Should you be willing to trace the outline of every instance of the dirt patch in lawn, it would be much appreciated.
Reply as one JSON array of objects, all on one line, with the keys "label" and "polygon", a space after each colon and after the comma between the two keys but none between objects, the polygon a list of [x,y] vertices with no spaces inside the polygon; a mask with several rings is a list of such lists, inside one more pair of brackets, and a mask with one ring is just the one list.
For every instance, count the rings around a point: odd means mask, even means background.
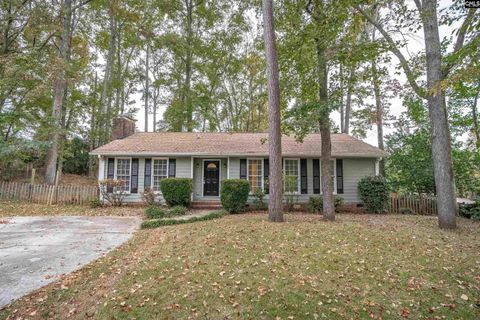
[{"label": "dirt patch in lawn", "polygon": [[459,228],[454,231],[439,231],[435,217],[338,214],[336,223],[323,222],[317,215],[286,215],[286,223],[268,223],[265,215],[228,215],[217,220],[138,231],[130,242],[110,254],[62,280],[16,302],[0,313],[0,317],[57,318],[135,318],[139,319],[158,318],[270,319],[278,317],[282,319],[315,318],[335,319],[352,318],[441,318],[472,319],[480,317],[480,258],[478,254],[480,243],[480,224],[459,218]]},{"label": "dirt patch in lawn", "polygon": [[50,205],[33,203],[16,201],[0,201],[0,217],[21,216],[143,216],[144,208],[140,206],[125,206],[117,207],[107,206],[95,208],[90,208],[89,206],[71,205]]}]

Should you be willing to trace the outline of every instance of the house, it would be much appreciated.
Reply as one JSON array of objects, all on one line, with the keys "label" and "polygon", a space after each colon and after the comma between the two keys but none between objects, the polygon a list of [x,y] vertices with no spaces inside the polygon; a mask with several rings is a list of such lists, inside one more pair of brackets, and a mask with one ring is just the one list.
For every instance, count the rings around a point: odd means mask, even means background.
[{"label": "house", "polygon": [[[149,186],[158,192],[161,200],[160,187],[161,180],[168,177],[187,177],[193,180],[193,200],[197,202],[219,200],[221,183],[225,179],[239,178],[249,180],[252,192],[259,188],[264,190],[268,197],[268,142],[266,133],[205,133],[187,132],[135,133],[135,127],[131,120],[123,117],[115,120],[113,134],[114,140],[92,151],[91,154],[99,156],[99,179],[121,179],[126,181],[127,196],[125,202],[141,202],[141,192]],[[357,184],[362,177],[378,174],[380,159],[388,153],[346,134],[332,134],[332,152],[331,171],[333,175],[333,186],[334,193],[344,198],[345,203],[359,203]],[[298,202],[307,202],[310,196],[321,194],[321,142],[319,133],[305,136],[303,143],[297,142],[294,137],[282,136],[283,174],[297,177],[298,184],[294,191],[298,196]]]}]

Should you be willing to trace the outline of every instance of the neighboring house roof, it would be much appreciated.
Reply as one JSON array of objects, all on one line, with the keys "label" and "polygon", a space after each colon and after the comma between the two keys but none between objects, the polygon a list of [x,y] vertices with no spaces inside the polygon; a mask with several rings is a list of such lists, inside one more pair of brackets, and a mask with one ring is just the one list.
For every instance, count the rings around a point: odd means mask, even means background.
[{"label": "neighboring house roof", "polygon": [[[89,153],[93,155],[129,155],[133,156],[188,155],[233,156],[268,156],[268,133],[213,133],[179,132],[144,133],[139,132],[123,139],[110,142]],[[387,156],[388,153],[378,148],[346,134],[332,134],[332,157],[355,157],[374,158]],[[297,142],[294,137],[282,135],[282,156],[320,157],[321,153],[321,141],[320,134],[308,134],[302,142]]]}]

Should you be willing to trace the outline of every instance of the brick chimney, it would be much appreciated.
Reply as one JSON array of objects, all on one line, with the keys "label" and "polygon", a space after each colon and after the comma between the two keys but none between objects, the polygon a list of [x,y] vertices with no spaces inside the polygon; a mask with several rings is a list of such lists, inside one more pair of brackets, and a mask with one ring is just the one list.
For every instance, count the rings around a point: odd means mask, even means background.
[{"label": "brick chimney", "polygon": [[124,115],[119,116],[113,119],[112,136],[112,140],[121,139],[123,139],[135,133],[135,121],[129,117]]}]

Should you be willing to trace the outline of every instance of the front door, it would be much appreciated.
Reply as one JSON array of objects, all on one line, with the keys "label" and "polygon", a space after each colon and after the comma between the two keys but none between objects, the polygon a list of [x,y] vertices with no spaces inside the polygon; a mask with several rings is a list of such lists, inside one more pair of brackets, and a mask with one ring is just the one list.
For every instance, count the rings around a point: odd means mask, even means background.
[{"label": "front door", "polygon": [[219,185],[220,165],[220,161],[216,160],[204,160],[204,196],[219,196]]}]

